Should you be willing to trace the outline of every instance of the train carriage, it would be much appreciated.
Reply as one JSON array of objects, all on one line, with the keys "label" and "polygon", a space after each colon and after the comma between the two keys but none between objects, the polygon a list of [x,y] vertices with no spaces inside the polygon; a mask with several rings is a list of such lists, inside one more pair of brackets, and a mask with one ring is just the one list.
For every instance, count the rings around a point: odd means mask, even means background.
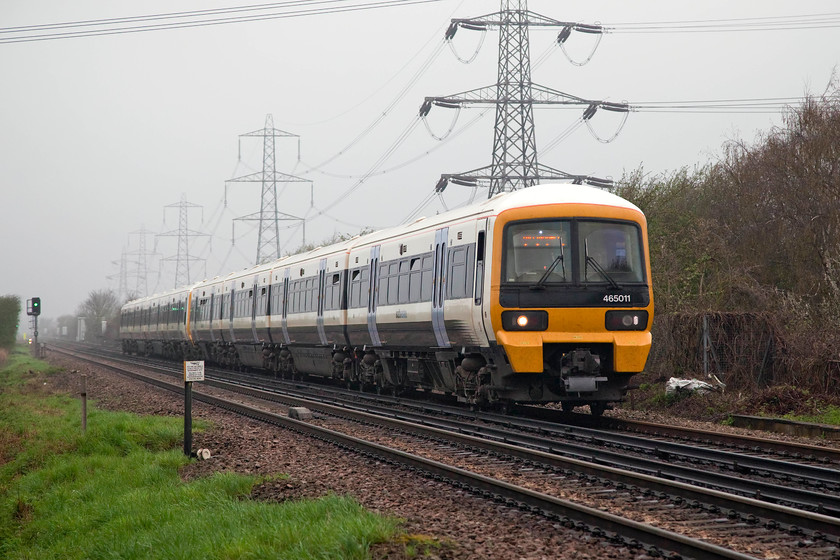
[{"label": "train carriage", "polygon": [[[207,358],[228,366],[264,368],[281,375],[313,375],[343,379],[348,382],[397,389],[416,388],[453,394],[469,403],[561,402],[565,408],[588,403],[596,414],[624,396],[631,376],[644,368],[651,342],[650,331],[653,309],[645,217],[637,207],[608,192],[584,186],[547,184],[496,196],[481,203],[242,271],[163,296],[126,304],[122,332],[128,351],[138,346],[130,341],[142,338],[152,341],[154,352],[165,351],[164,341],[181,340],[185,332]],[[146,328],[138,327],[136,317],[162,315]]]}]

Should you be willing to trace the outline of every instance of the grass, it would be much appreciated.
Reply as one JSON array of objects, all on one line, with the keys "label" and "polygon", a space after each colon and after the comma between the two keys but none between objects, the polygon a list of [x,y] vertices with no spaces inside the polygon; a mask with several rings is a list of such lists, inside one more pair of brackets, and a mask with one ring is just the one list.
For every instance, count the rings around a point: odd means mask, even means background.
[{"label": "grass", "polygon": [[792,414],[786,414],[784,417],[791,420],[802,422],[806,422],[829,425],[840,426],[840,407],[833,405],[828,405],[821,409],[819,414],[802,414],[798,415]]},{"label": "grass", "polygon": [[126,413],[112,413],[89,406],[88,431],[81,435],[79,403],[75,399],[44,394],[42,374],[50,374],[47,365],[15,351],[0,374],[0,559],[163,559],[198,558],[228,560],[266,558],[315,559],[367,559],[369,545],[393,538],[398,521],[370,514],[351,498],[331,496],[316,500],[272,504],[248,499],[257,478],[223,472],[184,484],[177,473],[188,460],[181,452],[183,423],[179,418],[141,417]]}]

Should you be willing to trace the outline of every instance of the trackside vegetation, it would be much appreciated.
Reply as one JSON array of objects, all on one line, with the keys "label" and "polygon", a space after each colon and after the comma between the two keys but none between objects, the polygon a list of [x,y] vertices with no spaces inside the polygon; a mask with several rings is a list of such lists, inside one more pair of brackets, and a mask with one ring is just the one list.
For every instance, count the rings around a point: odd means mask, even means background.
[{"label": "trackside vegetation", "polygon": [[19,317],[21,310],[21,302],[18,296],[7,295],[0,297],[0,350],[3,354],[0,357],[0,364],[7,352],[12,349],[15,343],[17,334]]},{"label": "trackside vegetation", "polygon": [[81,434],[80,404],[73,398],[46,394],[43,380],[52,373],[46,363],[32,359],[21,350],[14,350],[0,373],[0,559],[159,559],[188,558],[217,559],[282,558],[307,559],[368,559],[370,544],[390,540],[397,531],[398,520],[373,515],[349,497],[330,496],[312,501],[268,503],[248,499],[253,486],[261,481],[255,477],[224,473],[186,483],[179,478],[179,469],[188,461],[181,452],[182,420],[103,411],[89,406],[87,433]]},{"label": "trackside vegetation", "polygon": [[821,95],[808,95],[803,103],[784,112],[782,124],[759,135],[752,143],[736,139],[727,143],[716,160],[703,166],[652,176],[640,169],[623,177],[615,192],[637,204],[648,217],[650,252],[656,309],[653,327],[654,346],[646,370],[662,377],[702,377],[707,370],[724,381],[727,390],[751,394],[769,387],[787,386],[807,391],[812,395],[833,398],[840,394],[840,281],[840,93],[840,76],[836,76]]}]

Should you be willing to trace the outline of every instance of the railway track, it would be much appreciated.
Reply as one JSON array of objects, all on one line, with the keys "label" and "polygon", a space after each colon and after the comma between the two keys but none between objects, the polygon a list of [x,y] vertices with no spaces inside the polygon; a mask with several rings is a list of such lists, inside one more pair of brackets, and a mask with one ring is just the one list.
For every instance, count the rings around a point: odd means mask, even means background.
[{"label": "railway track", "polygon": [[[439,418],[399,417],[393,412],[353,410],[352,406],[317,403],[299,396],[282,395],[211,380],[214,385],[293,406],[307,405],[319,414],[316,422],[302,424],[258,408],[230,403],[208,395],[193,397],[267,421],[365,453],[371,453],[381,459],[402,464],[476,493],[561,521],[565,525],[582,525],[597,534],[607,531],[616,533],[612,540],[625,543],[635,540],[657,548],[696,558],[746,558],[759,549],[765,557],[834,558],[840,526],[835,518],[666,479],[661,472],[651,475],[605,465],[613,460],[600,455],[564,456],[546,445],[543,437],[509,433],[488,432],[486,426],[476,430],[463,423],[442,423]],[[649,534],[646,519],[668,519],[669,529],[658,528]],[[348,422],[356,422],[355,435],[338,436],[340,427],[346,431]],[[157,381],[165,388],[178,391],[180,387]],[[742,544],[733,546],[729,548],[733,539]],[[561,496],[573,496],[574,503]]]}]

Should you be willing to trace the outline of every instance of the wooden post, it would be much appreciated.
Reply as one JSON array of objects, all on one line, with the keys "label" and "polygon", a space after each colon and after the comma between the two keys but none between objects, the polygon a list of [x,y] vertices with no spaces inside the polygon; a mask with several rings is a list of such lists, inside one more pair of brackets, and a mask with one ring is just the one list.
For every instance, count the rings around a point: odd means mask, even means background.
[{"label": "wooden post", "polygon": [[185,400],[184,431],[184,453],[187,457],[191,457],[192,439],[191,403],[192,399],[191,390],[192,382],[185,382],[185,386],[184,390]]},{"label": "wooden post", "polygon": [[86,385],[87,375],[83,374],[81,377],[81,412],[82,418],[81,417],[82,430],[84,434],[86,432],[87,420],[87,396]]},{"label": "wooden post", "polygon": [[184,387],[185,405],[184,428],[184,454],[189,457],[192,457],[192,429],[191,410],[192,396],[191,391],[192,381],[204,381],[204,361],[184,361]]}]

